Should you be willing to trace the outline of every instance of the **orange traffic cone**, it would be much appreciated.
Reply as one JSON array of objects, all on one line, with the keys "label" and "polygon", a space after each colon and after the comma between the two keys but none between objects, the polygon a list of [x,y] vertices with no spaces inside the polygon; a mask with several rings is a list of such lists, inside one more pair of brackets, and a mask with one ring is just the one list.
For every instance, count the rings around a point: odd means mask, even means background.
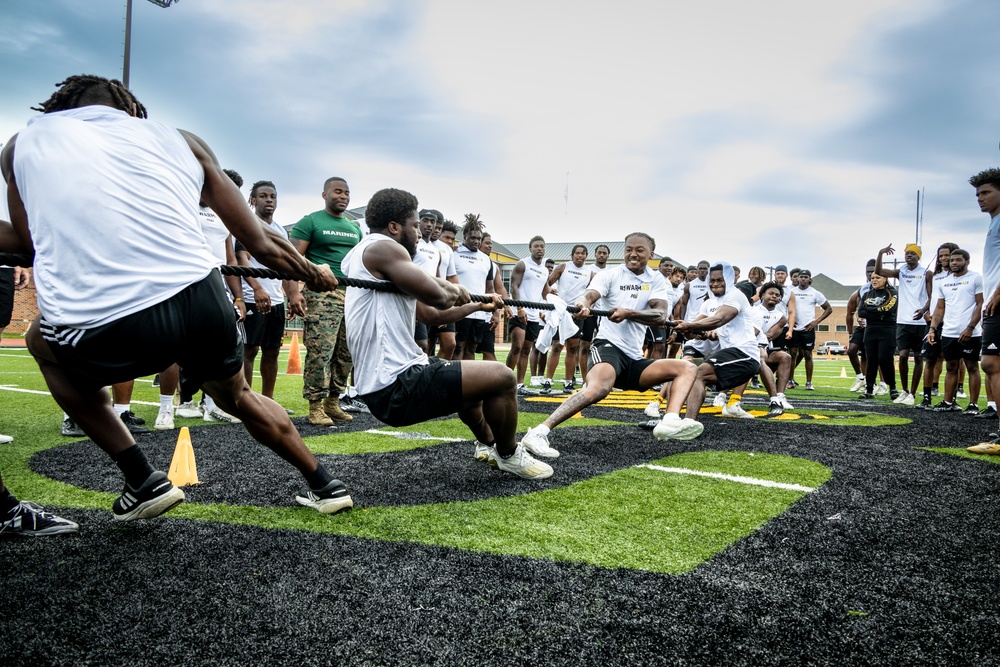
[{"label": "orange traffic cone", "polygon": [[286,375],[302,375],[303,371],[297,334],[293,332],[288,362],[286,370]]},{"label": "orange traffic cone", "polygon": [[193,447],[188,427],[181,427],[177,443],[168,474],[168,479],[176,486],[188,486],[200,483],[198,477]]}]

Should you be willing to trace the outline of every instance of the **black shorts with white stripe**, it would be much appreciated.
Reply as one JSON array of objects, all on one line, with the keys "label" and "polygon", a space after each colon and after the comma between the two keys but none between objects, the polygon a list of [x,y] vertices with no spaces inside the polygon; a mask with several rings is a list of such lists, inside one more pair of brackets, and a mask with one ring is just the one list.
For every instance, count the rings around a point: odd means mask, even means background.
[{"label": "black shorts with white stripe", "polygon": [[715,372],[716,380],[714,384],[714,389],[720,391],[737,387],[752,379],[760,370],[759,354],[754,359],[738,348],[724,348],[706,358],[705,363],[711,365]]}]

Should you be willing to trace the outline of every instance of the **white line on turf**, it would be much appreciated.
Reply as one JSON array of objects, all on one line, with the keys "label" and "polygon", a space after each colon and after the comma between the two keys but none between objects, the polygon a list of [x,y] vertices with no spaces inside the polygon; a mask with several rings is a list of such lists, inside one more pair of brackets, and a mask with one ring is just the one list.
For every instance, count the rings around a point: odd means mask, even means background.
[{"label": "white line on turf", "polygon": [[[50,396],[51,395],[49,391],[32,390],[19,388],[15,385],[0,385],[0,390],[4,390],[8,391],[34,394]],[[159,402],[152,402],[134,400],[130,402],[134,404],[152,406],[159,406]]]},{"label": "white line on turf", "polygon": [[725,474],[687,469],[658,466],[649,464],[642,464],[635,467],[641,467],[668,473],[683,474],[706,477],[747,484],[810,493],[816,490],[815,488],[794,484],[783,483],[749,477],[729,475]]},{"label": "white line on turf", "polygon": [[394,432],[375,429],[368,429],[366,433],[382,435],[403,439],[422,440],[430,440],[446,442],[461,442],[468,439],[442,437],[434,436],[424,433]]}]

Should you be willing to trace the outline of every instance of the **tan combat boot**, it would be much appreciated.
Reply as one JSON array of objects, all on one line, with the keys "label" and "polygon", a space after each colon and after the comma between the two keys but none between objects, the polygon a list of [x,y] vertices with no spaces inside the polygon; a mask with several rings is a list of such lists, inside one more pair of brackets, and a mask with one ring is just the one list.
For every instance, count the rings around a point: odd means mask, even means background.
[{"label": "tan combat boot", "polygon": [[311,400],[309,403],[309,423],[313,425],[322,426],[331,426],[334,424],[333,420],[329,417],[324,409],[323,400]]},{"label": "tan combat boot", "polygon": [[324,399],[323,404],[323,409],[328,416],[335,422],[348,422],[353,420],[353,417],[341,408],[339,397],[334,396]]}]

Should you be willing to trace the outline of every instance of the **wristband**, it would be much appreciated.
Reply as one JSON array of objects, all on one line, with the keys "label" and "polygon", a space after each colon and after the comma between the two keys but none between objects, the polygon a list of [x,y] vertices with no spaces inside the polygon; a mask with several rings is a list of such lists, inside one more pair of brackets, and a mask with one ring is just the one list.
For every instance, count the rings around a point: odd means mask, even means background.
[{"label": "wristband", "polygon": [[241,297],[235,297],[233,300],[234,302],[243,301],[243,298]]}]

